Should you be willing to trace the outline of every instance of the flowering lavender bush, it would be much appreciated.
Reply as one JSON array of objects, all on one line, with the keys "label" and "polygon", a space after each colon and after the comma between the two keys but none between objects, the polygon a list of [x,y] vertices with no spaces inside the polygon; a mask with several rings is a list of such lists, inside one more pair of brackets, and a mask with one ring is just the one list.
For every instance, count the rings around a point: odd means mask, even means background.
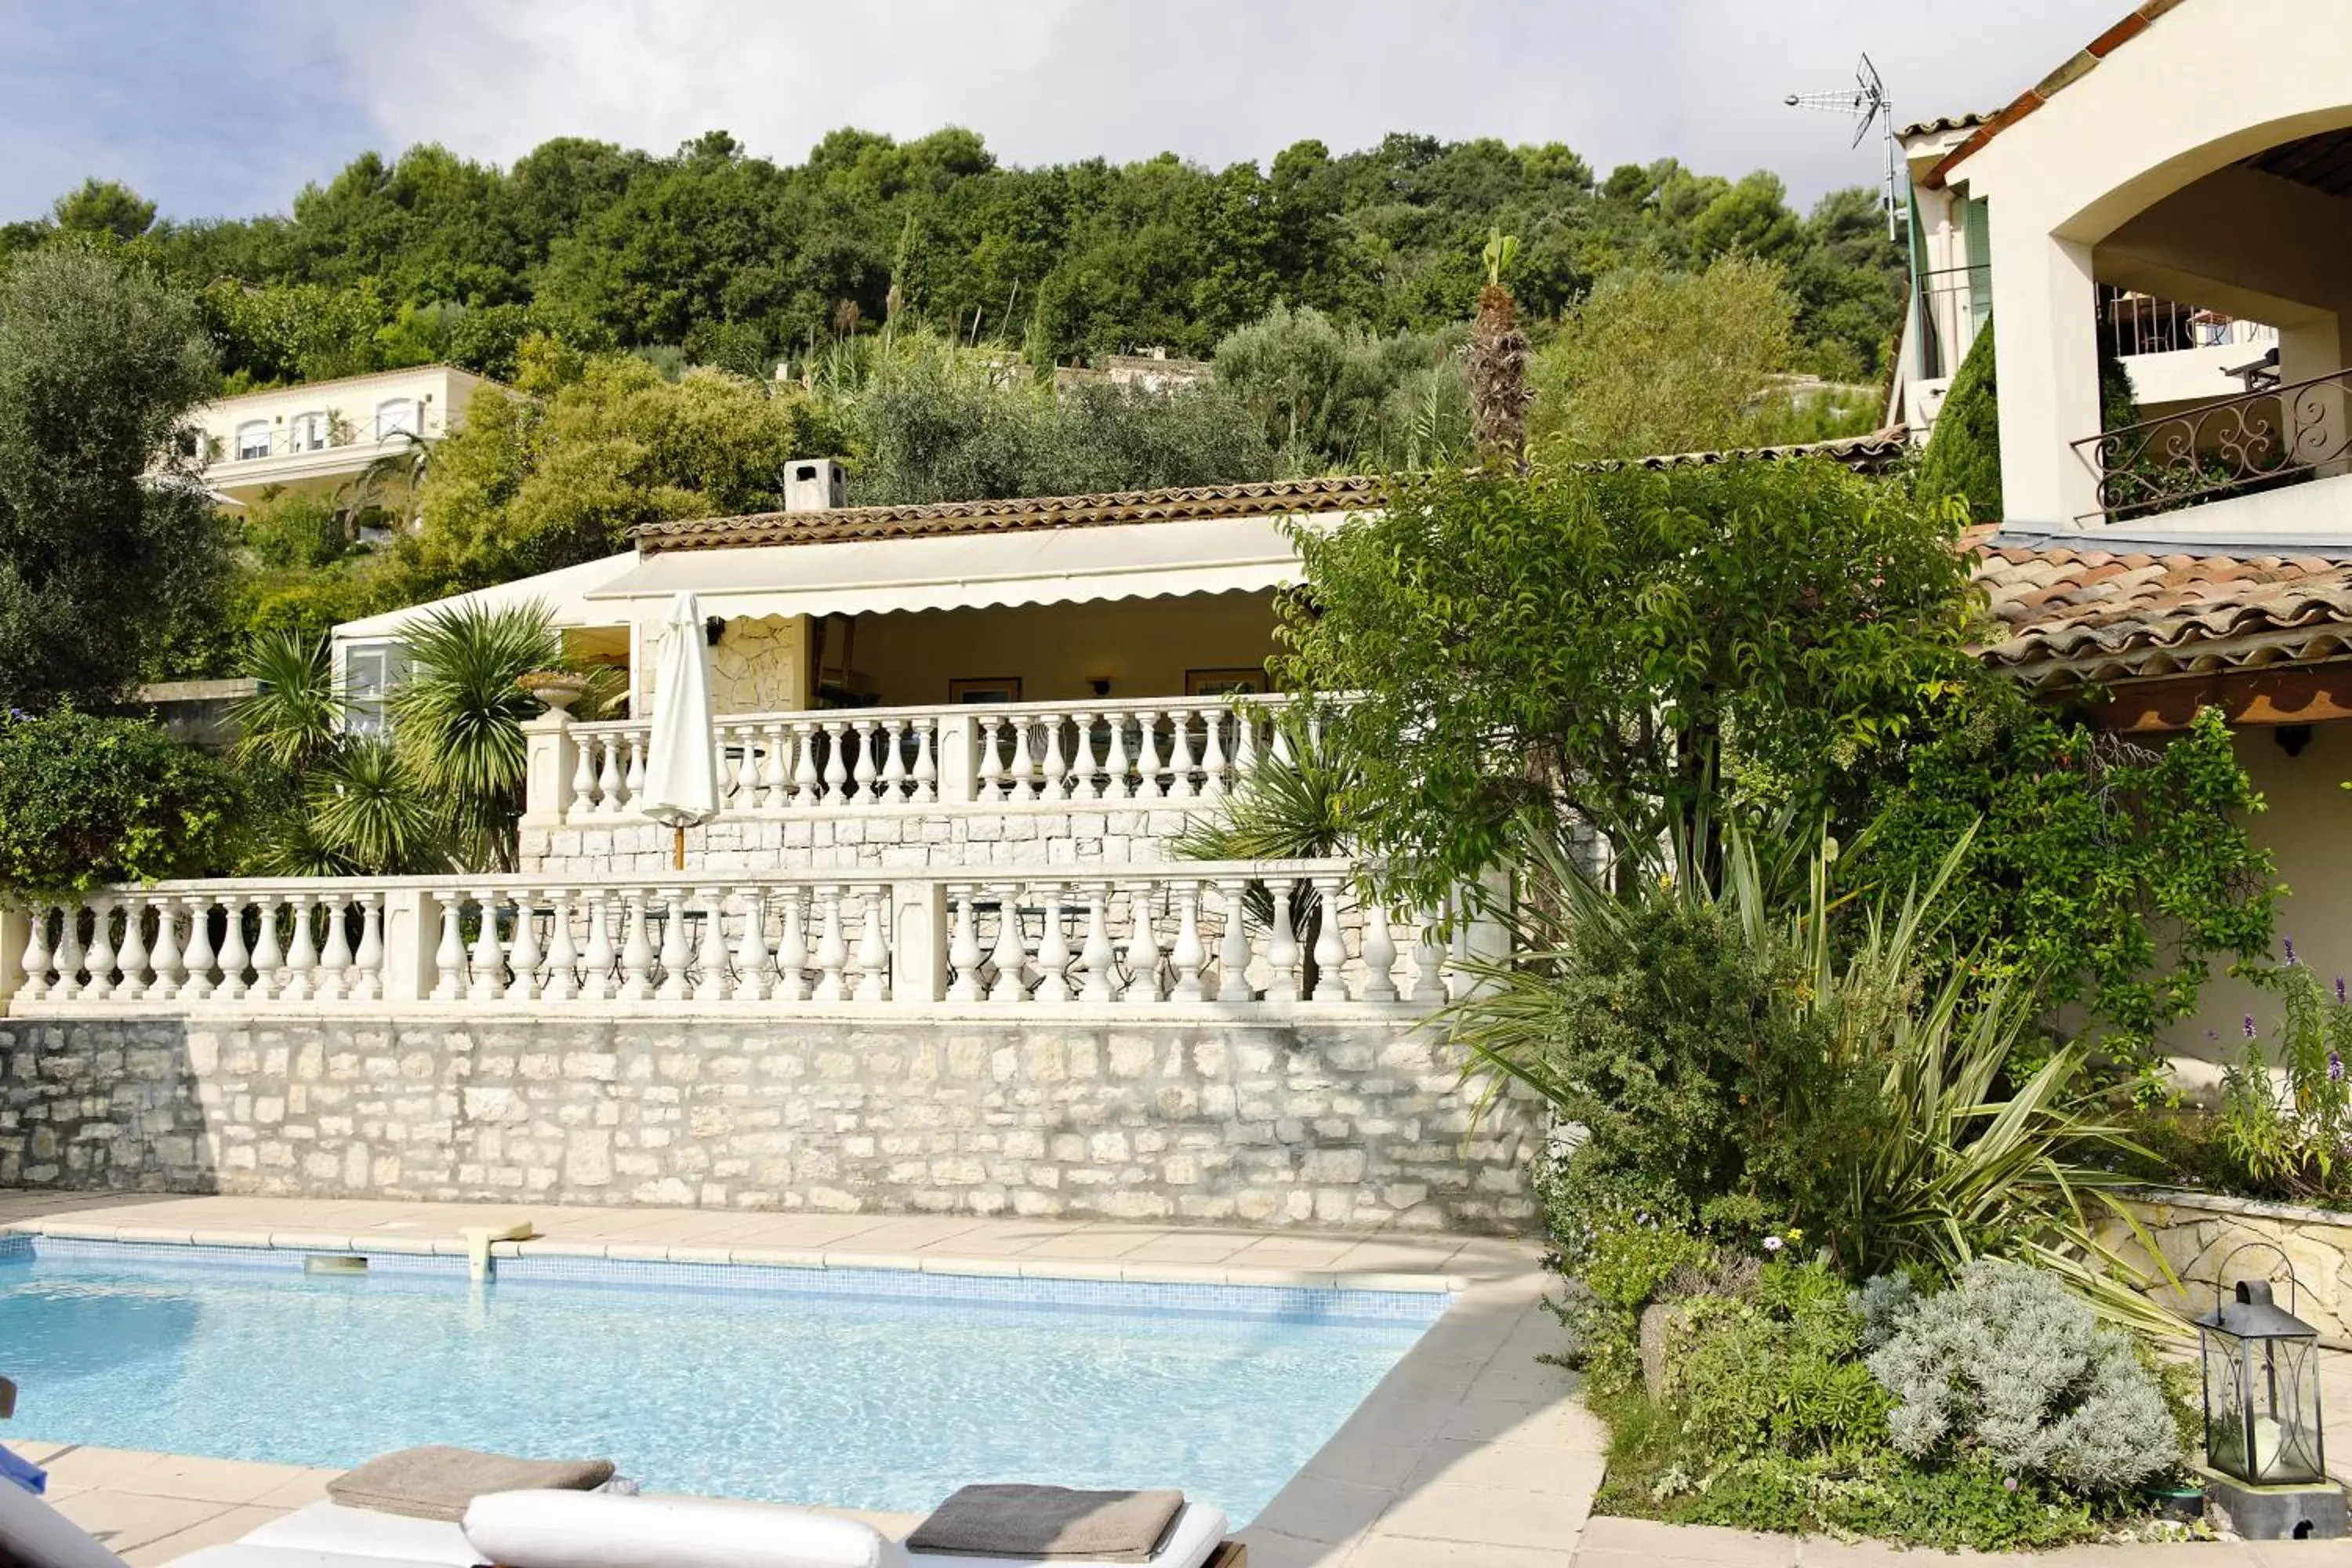
[{"label": "flowering lavender bush", "polygon": [[2347,1005],[2343,978],[2326,991],[2287,942],[2285,966],[2275,974],[2284,1009],[2282,1023],[2271,1041],[2263,1040],[2251,1014],[2244,1020],[2245,1043],[2240,1060],[2225,1075],[2221,1127],[2223,1147],[2253,1186],[2305,1195],[2326,1194],[2338,1186],[2352,1149],[2352,1085],[2347,1082],[2344,1061],[2352,1049],[2352,1005]]}]

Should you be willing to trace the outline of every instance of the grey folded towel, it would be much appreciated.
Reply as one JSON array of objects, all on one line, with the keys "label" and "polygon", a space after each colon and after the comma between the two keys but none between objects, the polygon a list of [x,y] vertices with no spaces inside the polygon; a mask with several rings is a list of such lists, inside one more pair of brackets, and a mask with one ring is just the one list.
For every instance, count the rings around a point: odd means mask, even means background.
[{"label": "grey folded towel", "polygon": [[374,1458],[328,1483],[329,1499],[340,1505],[425,1519],[457,1522],[476,1496],[502,1491],[530,1489],[593,1490],[609,1481],[615,1467],[610,1459],[531,1460],[446,1446],[426,1446],[400,1450]]},{"label": "grey folded towel", "polygon": [[1038,1559],[1086,1559],[1118,1563],[1148,1563],[1156,1552],[1184,1502],[1181,1492],[1173,1489],[1087,1491],[1046,1486],[988,1484],[965,1487],[950,1496],[906,1539],[908,1551],[940,1554]]}]

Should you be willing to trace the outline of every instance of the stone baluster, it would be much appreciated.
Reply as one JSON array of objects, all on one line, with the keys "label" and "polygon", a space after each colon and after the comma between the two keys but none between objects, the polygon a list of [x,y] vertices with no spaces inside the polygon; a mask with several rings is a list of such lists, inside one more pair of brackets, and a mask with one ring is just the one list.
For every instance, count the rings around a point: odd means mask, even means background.
[{"label": "stone baluster", "polygon": [[760,806],[762,784],[761,756],[759,732],[756,727],[745,725],[734,731],[741,750],[737,767],[734,808],[740,813],[749,814]]},{"label": "stone baluster", "polygon": [[1250,954],[1245,910],[1246,880],[1230,877],[1217,881],[1223,924],[1217,953],[1219,973],[1216,999],[1221,1002],[1250,1002],[1255,994],[1247,973]]},{"label": "stone baluster", "polygon": [[648,737],[633,731],[627,736],[628,761],[624,784],[625,794],[625,805],[633,806],[642,799],[646,785],[646,751]]},{"label": "stone baluster", "polygon": [[1053,714],[1044,721],[1045,749],[1043,763],[1042,798],[1050,802],[1060,802],[1065,796],[1068,772],[1063,742],[1064,718]]},{"label": "stone baluster", "polygon": [[777,1000],[797,1003],[809,998],[810,989],[806,975],[811,956],[806,937],[806,889],[792,886],[780,891],[782,906],[781,931],[777,958],[778,967]]},{"label": "stone baluster", "polygon": [[625,931],[619,958],[620,982],[618,995],[621,1000],[646,1000],[653,994],[651,979],[655,956],[646,928],[648,914],[645,891],[632,888],[625,895]]},{"label": "stone baluster", "polygon": [[1233,773],[1236,784],[1245,782],[1256,768],[1258,757],[1258,731],[1261,711],[1256,706],[1244,702],[1236,705],[1234,711],[1235,742]]},{"label": "stone baluster", "polygon": [[621,763],[622,739],[620,735],[609,732],[594,737],[593,742],[601,758],[596,784],[595,811],[600,816],[616,816],[621,812],[624,778]]},{"label": "stone baluster", "polygon": [[664,889],[663,933],[658,955],[662,975],[655,995],[665,1003],[687,1001],[693,951],[688,940],[687,926],[688,892],[684,889]]},{"label": "stone baluster", "polygon": [[1269,879],[1266,885],[1272,903],[1273,917],[1265,955],[1270,972],[1265,998],[1271,1002],[1297,1002],[1299,998],[1299,976],[1297,972],[1302,953],[1294,933],[1292,906],[1292,886],[1286,879]]},{"label": "stone baluster", "polygon": [[937,803],[939,775],[935,747],[937,719],[927,716],[915,721],[917,753],[912,774],[914,785],[913,799],[919,804]]},{"label": "stone baluster", "polygon": [[322,905],[323,928],[316,994],[321,1001],[339,1002],[346,996],[353,954],[348,937],[347,909],[344,900],[330,897]]},{"label": "stone baluster", "polygon": [[1102,786],[1097,771],[1093,731],[1097,716],[1089,711],[1073,714],[1072,726],[1075,756],[1070,774],[1069,798],[1075,802],[1091,802],[1101,799]]},{"label": "stone baluster", "polygon": [[1044,903],[1044,924],[1042,940],[1035,958],[1043,974],[1033,994],[1037,1002],[1048,1005],[1064,1005],[1071,999],[1072,990],[1067,973],[1073,956],[1064,929],[1064,890],[1059,883],[1046,883],[1036,889]]},{"label": "stone baluster", "polygon": [[840,904],[843,892],[838,886],[827,885],[816,892],[822,916],[822,931],[814,961],[820,974],[812,999],[820,1002],[838,1002],[845,998],[845,973],[850,955],[843,932]]},{"label": "stone baluster", "polygon": [[1038,791],[1037,766],[1032,749],[1032,723],[1026,718],[1016,716],[1006,720],[1013,735],[1013,754],[1009,768],[1005,794],[1008,801],[1020,802],[1036,798]]},{"label": "stone baluster", "polygon": [[436,982],[430,998],[437,1002],[454,1002],[465,998],[467,953],[461,936],[462,896],[453,889],[437,896],[440,910],[440,931],[435,955]]},{"label": "stone baluster", "polygon": [[1393,973],[1398,953],[1391,928],[1390,910],[1378,898],[1362,901],[1363,932],[1361,948],[1366,973],[1359,1000],[1378,1003],[1392,1003],[1401,999]]},{"label": "stone baluster", "polygon": [[312,899],[299,895],[290,900],[292,921],[284,960],[285,980],[279,994],[281,1001],[310,1001],[314,995],[313,975],[318,963],[312,922]]},{"label": "stone baluster", "polygon": [[1081,991],[1081,999],[1087,1002],[1108,1002],[1117,999],[1118,992],[1114,972],[1116,958],[1108,930],[1108,885],[1097,884],[1087,889],[1087,932],[1077,961],[1085,977]]},{"label": "stone baluster", "polygon": [[1204,728],[1204,746],[1202,765],[1202,777],[1200,794],[1211,799],[1222,797],[1227,790],[1229,766],[1223,733],[1226,712],[1221,705],[1211,704],[1199,710]]},{"label": "stone baluster", "polygon": [[87,954],[89,980],[81,994],[83,1000],[104,1001],[114,994],[115,950],[111,931],[114,900],[100,897],[90,901],[93,913],[92,933]]},{"label": "stone baluster", "polygon": [[1002,721],[992,714],[982,716],[977,722],[979,736],[979,771],[980,787],[977,797],[980,802],[990,804],[1002,803],[1005,798],[1003,764],[998,747],[998,731]]},{"label": "stone baluster", "polygon": [[1312,952],[1317,970],[1314,985],[1308,1000],[1320,1003],[1347,1000],[1347,994],[1342,973],[1347,956],[1341,934],[1339,901],[1344,879],[1337,874],[1326,874],[1312,879],[1319,906],[1319,921]]},{"label": "stone baluster", "polygon": [[815,806],[820,799],[820,779],[814,761],[814,744],[815,726],[813,721],[799,721],[793,723],[794,755],[792,776],[793,788],[793,805],[804,808]]},{"label": "stone baluster", "polygon": [[741,895],[740,932],[735,952],[735,995],[740,1000],[757,1001],[767,999],[772,987],[772,962],[766,942],[766,908],[761,892],[757,887],[747,889]]},{"label": "stone baluster", "polygon": [[147,1000],[163,1001],[176,1000],[184,977],[184,962],[177,930],[179,900],[164,897],[155,900],[156,934],[151,959],[152,977],[143,994]]},{"label": "stone baluster", "polygon": [[864,805],[880,799],[880,791],[876,787],[878,775],[873,753],[874,721],[860,719],[851,724],[852,744],[854,751],[853,788],[849,804]]},{"label": "stone baluster", "polygon": [[112,993],[117,1000],[134,1001],[145,999],[148,978],[149,955],[144,931],[147,900],[136,894],[123,901],[124,931],[116,959],[121,976]]},{"label": "stone baluster", "polygon": [[1282,721],[1282,715],[1277,715],[1272,726],[1270,741],[1270,753],[1274,764],[1280,767],[1292,766],[1295,761],[1290,742],[1288,726]]},{"label": "stone baluster", "polygon": [[761,809],[772,813],[783,810],[789,802],[790,773],[785,760],[789,748],[787,727],[781,721],[767,724],[760,773],[761,786],[759,804]]},{"label": "stone baluster", "polygon": [[825,804],[837,806],[846,804],[846,785],[850,777],[846,754],[848,741],[847,725],[836,722],[828,722],[823,726],[827,742],[827,756],[823,773],[824,787],[824,799]]},{"label": "stone baluster", "polygon": [[1125,801],[1133,798],[1133,786],[1129,775],[1129,763],[1126,742],[1127,714],[1115,709],[1105,715],[1108,730],[1108,752],[1102,797],[1114,801]]},{"label": "stone baluster", "polygon": [[279,900],[265,895],[257,901],[257,933],[252,954],[253,979],[247,994],[256,1002],[277,999],[287,978],[283,967],[286,956],[278,931]]},{"label": "stone baluster", "polygon": [[350,994],[353,1001],[369,1002],[383,999],[384,989],[383,974],[385,958],[382,912],[382,894],[363,891],[358,898],[361,912],[361,934],[351,975]]},{"label": "stone baluster", "polygon": [[[219,952],[220,982],[214,994],[218,999],[237,1001],[247,994],[247,971],[251,960],[244,932],[245,902],[233,897],[226,903],[224,933]],[[64,954],[60,952],[60,965],[62,969]]]},{"label": "stone baluster", "polygon": [[968,1002],[980,1000],[982,994],[980,973],[982,956],[977,938],[975,909],[976,889],[968,887],[958,889],[955,895],[956,910],[948,958],[954,976],[947,993],[949,1000]]},{"label": "stone baluster", "polygon": [[1204,999],[1203,974],[1208,956],[1201,933],[1199,921],[1200,886],[1197,881],[1186,880],[1181,887],[1179,909],[1179,931],[1170,958],[1176,978],[1171,999],[1180,1002],[1198,1002]]},{"label": "stone baluster", "polygon": [[510,978],[504,991],[504,998],[510,1001],[530,1001],[538,999],[541,992],[540,974],[543,958],[537,933],[536,899],[527,891],[517,894],[514,938],[506,961]]},{"label": "stone baluster", "polygon": [[1149,1005],[1161,1000],[1161,952],[1157,937],[1153,904],[1154,883],[1145,882],[1135,885],[1129,893],[1131,931],[1128,948],[1129,979],[1123,1000]]},{"label": "stone baluster", "polygon": [[48,994],[51,956],[47,938],[49,906],[36,903],[28,910],[28,932],[26,944],[20,957],[22,979],[18,994],[26,1001],[39,1001]]},{"label": "stone baluster", "polygon": [[1447,954],[1440,935],[1441,922],[1436,911],[1428,911],[1419,921],[1413,955],[1414,977],[1405,1000],[1417,1005],[1436,1005],[1449,999],[1444,972]]},{"label": "stone baluster", "polygon": [[211,935],[212,899],[205,896],[192,896],[185,900],[189,911],[189,935],[184,956],[184,976],[178,994],[179,1001],[196,1002],[209,999],[214,992],[213,971],[217,959]]},{"label": "stone baluster", "polygon": [[1198,793],[1192,777],[1193,766],[1191,730],[1192,710],[1178,707],[1170,712],[1171,734],[1171,776],[1167,792],[1169,798],[1182,799],[1194,798]]},{"label": "stone baluster", "polygon": [[996,976],[987,994],[992,1003],[1018,1003],[1026,999],[1026,940],[1019,905],[1019,888],[1015,885],[1002,885],[995,889],[999,906],[997,936],[990,959]]},{"label": "stone baluster", "polygon": [[581,958],[581,999],[591,1001],[602,1001],[613,996],[617,953],[612,932],[613,896],[608,892],[588,889],[583,894],[588,900],[588,938]]},{"label": "stone baluster", "polygon": [[883,913],[887,889],[877,886],[857,889],[862,904],[861,936],[855,953],[855,963],[860,978],[853,994],[857,1001],[879,1004],[889,999],[889,952],[884,930]]},{"label": "stone baluster", "polygon": [[485,889],[478,891],[474,899],[478,909],[478,933],[468,954],[467,1000],[475,1004],[500,1000],[506,988],[505,956],[499,931],[499,910],[496,892]]},{"label": "stone baluster", "polygon": [[692,988],[692,998],[698,1003],[714,1003],[727,1000],[730,993],[728,951],[723,929],[724,890],[716,887],[701,889],[697,895],[701,912],[702,925]]},{"label": "stone baluster", "polygon": [[597,773],[595,765],[596,740],[593,736],[582,739],[575,748],[575,766],[572,781],[573,810],[580,814],[591,814],[597,808]]},{"label": "stone baluster", "polygon": [[546,892],[550,912],[550,938],[546,957],[546,978],[540,994],[545,1000],[569,1003],[580,994],[580,955],[572,928],[572,910],[568,889],[558,886]]},{"label": "stone baluster", "polygon": [[1160,764],[1159,758],[1157,731],[1160,714],[1154,710],[1143,710],[1137,713],[1139,739],[1135,798],[1147,801],[1156,801],[1165,797],[1166,791],[1160,777]]},{"label": "stone baluster", "polygon": [[81,975],[87,956],[79,932],[83,905],[78,900],[60,907],[61,921],[55,957],[57,979],[49,993],[52,999],[69,1000],[88,994]]},{"label": "stone baluster", "polygon": [[890,719],[882,721],[883,763],[877,792],[877,800],[888,805],[898,805],[906,799],[909,773],[904,749],[904,741],[908,724],[904,719]]}]

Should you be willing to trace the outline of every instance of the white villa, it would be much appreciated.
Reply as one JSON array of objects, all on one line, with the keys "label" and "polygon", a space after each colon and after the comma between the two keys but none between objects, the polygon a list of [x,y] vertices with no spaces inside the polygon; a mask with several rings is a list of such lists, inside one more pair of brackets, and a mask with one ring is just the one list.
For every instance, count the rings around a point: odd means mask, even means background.
[{"label": "white villa", "polygon": [[488,379],[447,364],[434,364],[224,397],[200,410],[194,423],[201,443],[202,477],[207,487],[234,504],[247,504],[272,487],[336,492],[346,488],[379,458],[418,441],[435,442],[461,425],[467,404]]}]

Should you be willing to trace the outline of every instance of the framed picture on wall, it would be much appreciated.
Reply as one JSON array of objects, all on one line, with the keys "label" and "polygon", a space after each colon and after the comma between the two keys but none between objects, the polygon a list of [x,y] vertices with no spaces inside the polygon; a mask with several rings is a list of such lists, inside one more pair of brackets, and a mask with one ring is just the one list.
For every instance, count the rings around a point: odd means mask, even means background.
[{"label": "framed picture on wall", "polygon": [[1239,694],[1264,694],[1267,689],[1266,674],[1263,669],[1244,668],[1188,669],[1185,678],[1185,695],[1189,697],[1223,697]]},{"label": "framed picture on wall", "polygon": [[1020,677],[951,679],[949,683],[949,700],[952,704],[999,704],[1016,703],[1022,700],[1023,682]]}]

